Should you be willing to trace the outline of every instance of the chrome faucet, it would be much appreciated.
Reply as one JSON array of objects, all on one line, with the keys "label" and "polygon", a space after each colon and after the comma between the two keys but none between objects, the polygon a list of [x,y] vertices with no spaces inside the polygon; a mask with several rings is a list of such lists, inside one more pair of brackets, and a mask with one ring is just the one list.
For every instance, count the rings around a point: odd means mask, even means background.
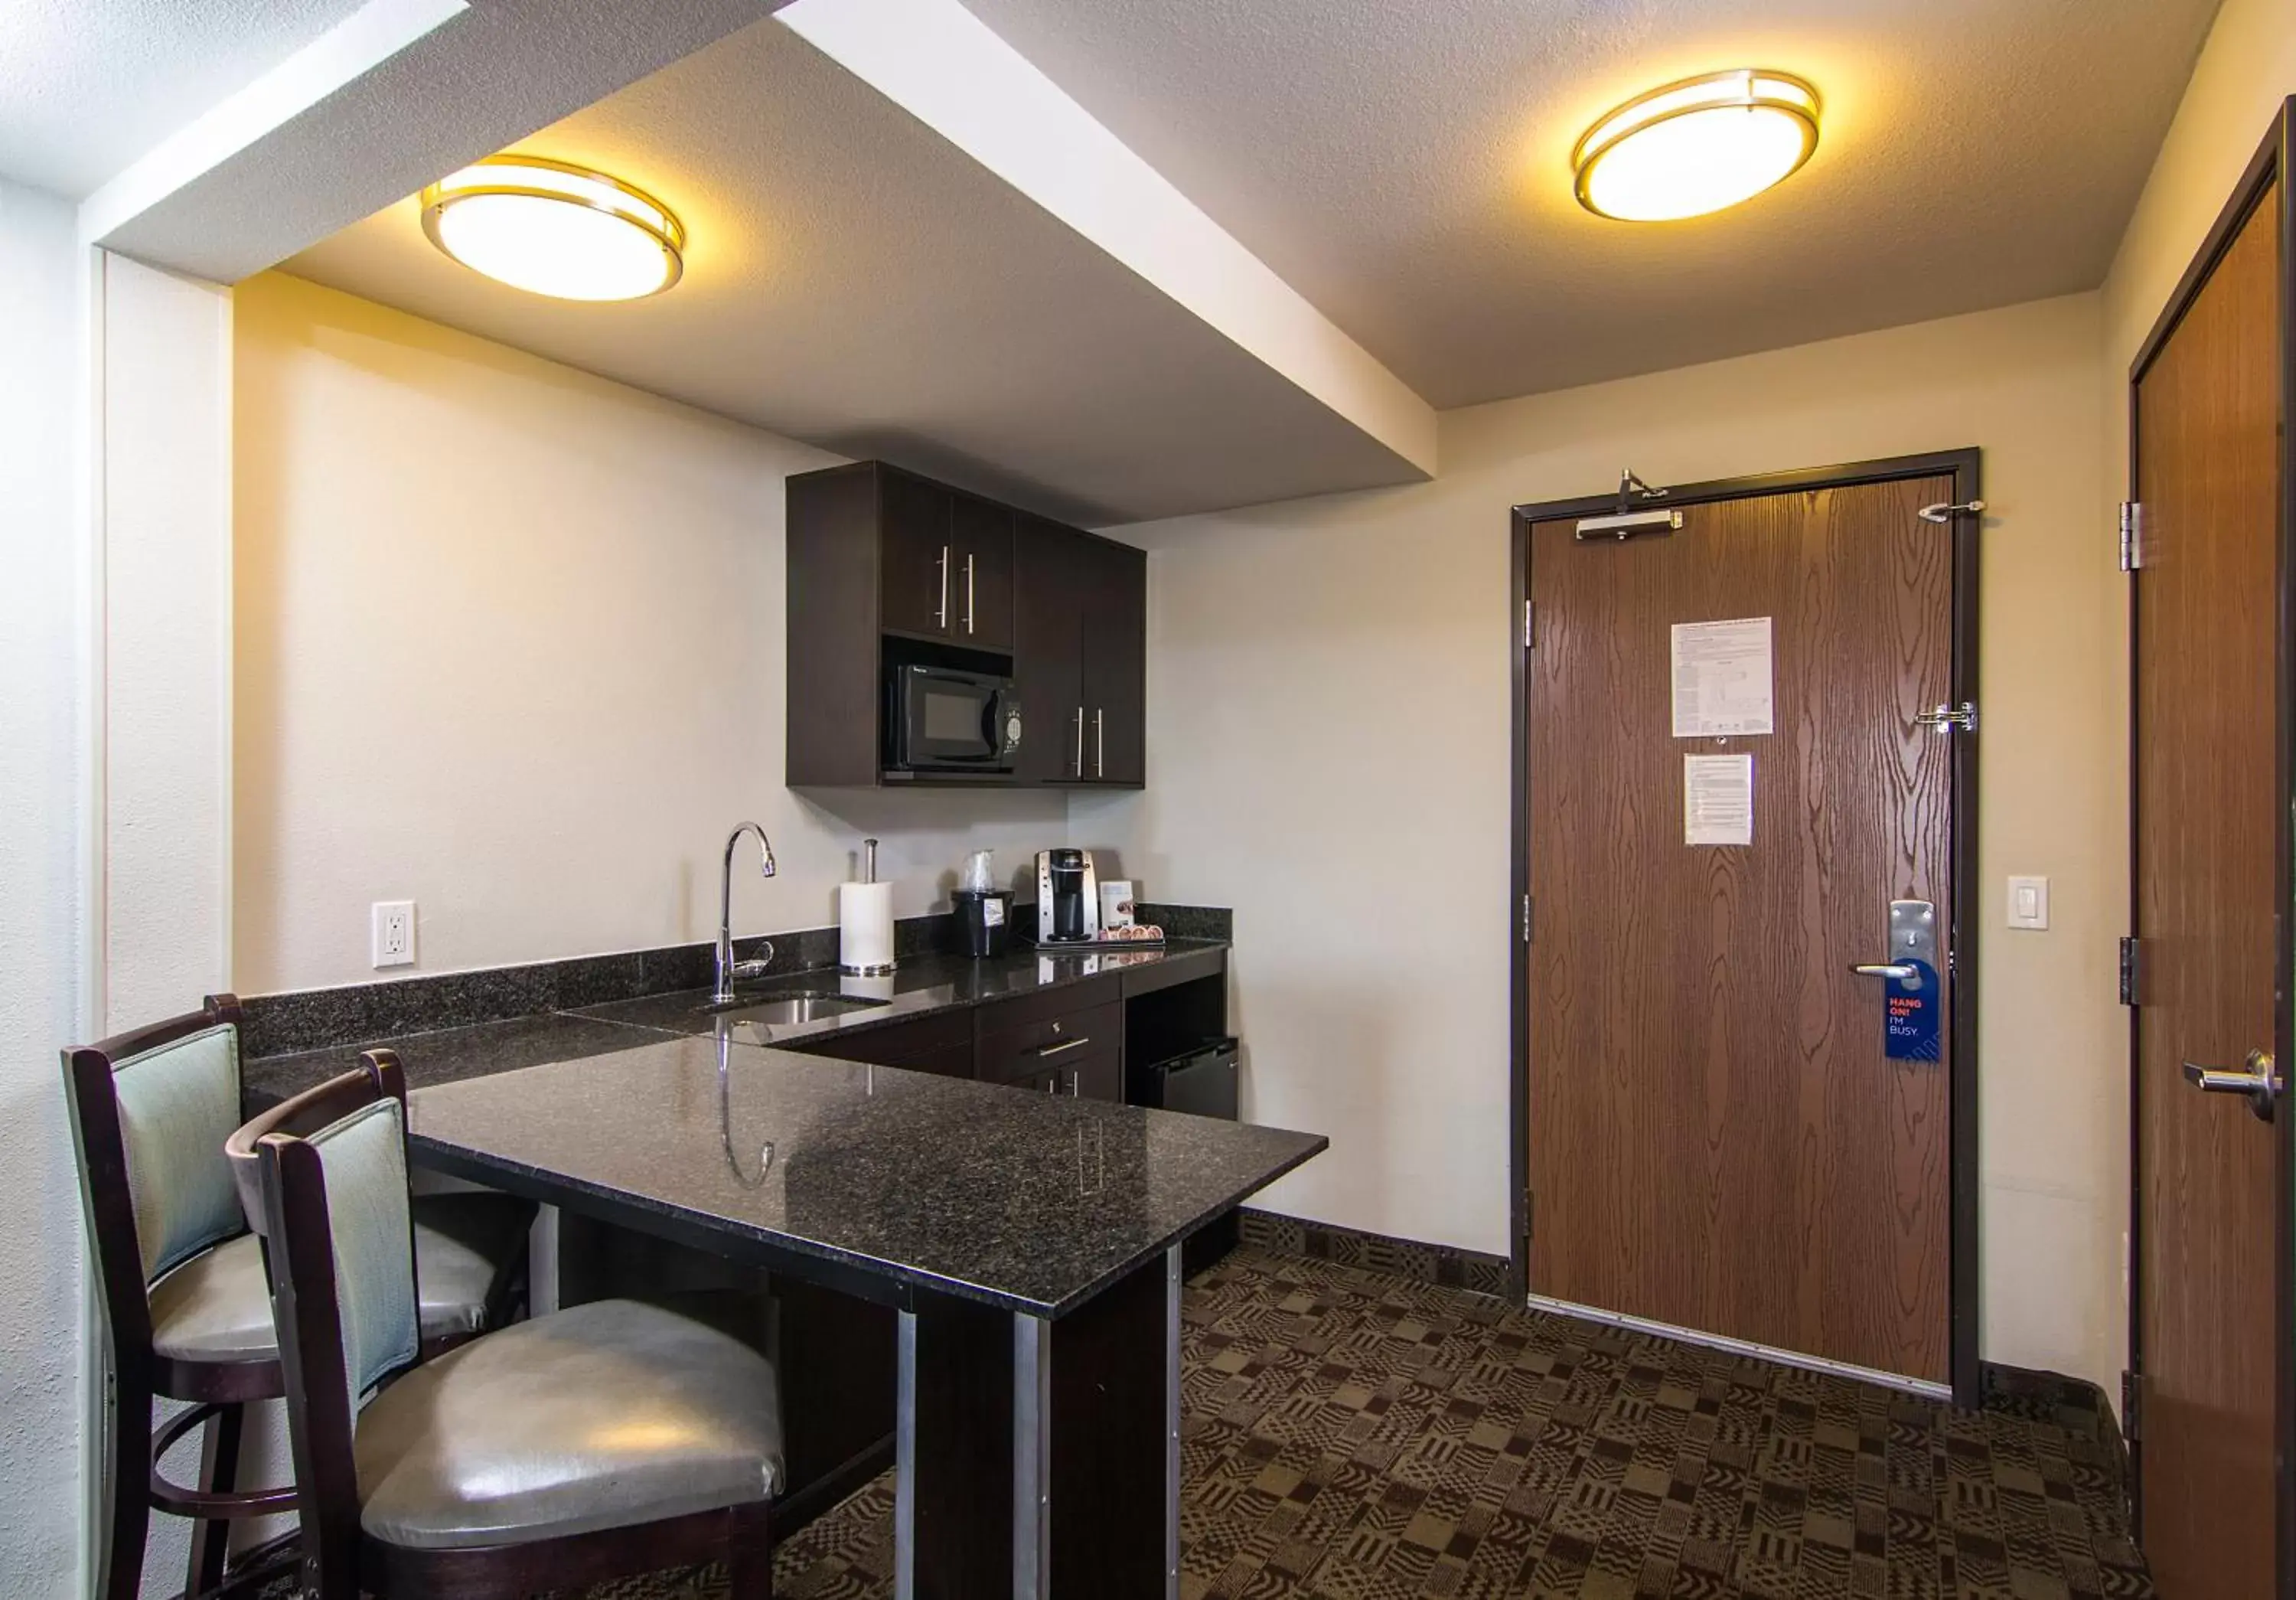
[{"label": "chrome faucet", "polygon": [[754,833],[760,841],[762,876],[768,879],[775,876],[776,866],[770,841],[759,824],[746,821],[733,831],[726,843],[721,876],[721,918],[715,948],[715,978],[710,1004],[722,1005],[735,999],[733,986],[736,980],[762,977],[768,969],[773,952],[771,943],[765,943],[763,957],[737,963],[734,958],[730,925],[731,876],[734,849],[743,832]]}]

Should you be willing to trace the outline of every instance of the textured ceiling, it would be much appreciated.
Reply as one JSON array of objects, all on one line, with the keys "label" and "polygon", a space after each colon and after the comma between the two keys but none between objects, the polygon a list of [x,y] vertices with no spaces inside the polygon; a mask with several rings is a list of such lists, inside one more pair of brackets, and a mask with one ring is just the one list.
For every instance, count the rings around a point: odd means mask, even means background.
[{"label": "textured ceiling", "polygon": [[9,0],[0,6],[0,176],[72,199],[83,198],[163,137],[247,85],[357,9],[360,0]]},{"label": "textured ceiling", "polygon": [[[2217,0],[966,0],[979,16],[1396,373],[1439,407],[1488,400],[2088,288],[2100,282],[2195,57]],[[1792,181],[1737,209],[1684,223],[1640,226],[1595,219],[1572,200],[1569,157],[1577,136],[1611,105],[1670,78],[1742,64],[1783,68],[1815,81],[1827,106],[1819,152]]]},{"label": "textured ceiling", "polygon": [[1105,523],[1417,478],[1421,473],[1215,332],[774,21],[749,27],[521,141],[517,148],[593,165],[653,191],[682,216],[691,236],[685,278],[668,295],[619,306],[566,305],[504,288],[451,263],[422,236],[413,201],[397,203],[283,262],[285,271],[852,455],[885,455],[1060,514]]}]

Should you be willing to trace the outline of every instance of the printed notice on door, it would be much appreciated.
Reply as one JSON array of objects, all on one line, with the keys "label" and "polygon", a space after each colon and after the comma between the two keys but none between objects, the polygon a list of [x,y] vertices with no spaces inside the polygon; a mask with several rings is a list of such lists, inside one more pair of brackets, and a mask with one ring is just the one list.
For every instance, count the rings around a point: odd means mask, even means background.
[{"label": "printed notice on door", "polygon": [[1760,618],[1673,625],[1671,630],[1672,735],[1680,738],[1771,734],[1773,730],[1772,618]]},{"label": "printed notice on door", "polygon": [[1685,844],[1695,846],[1749,846],[1752,841],[1752,758],[1751,754],[1686,755],[1684,759],[1684,806]]}]

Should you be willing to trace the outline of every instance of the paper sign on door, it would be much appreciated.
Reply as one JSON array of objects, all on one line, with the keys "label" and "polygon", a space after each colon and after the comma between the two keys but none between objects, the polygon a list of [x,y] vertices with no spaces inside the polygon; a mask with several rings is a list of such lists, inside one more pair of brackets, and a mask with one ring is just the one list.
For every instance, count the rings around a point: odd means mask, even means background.
[{"label": "paper sign on door", "polygon": [[1759,618],[1672,625],[1671,631],[1672,713],[1673,734],[1677,738],[1772,734],[1773,728],[1772,618]]},{"label": "paper sign on door", "polygon": [[1693,845],[1748,846],[1752,842],[1752,757],[1747,753],[1713,756],[1690,755],[1684,757],[1684,808],[1685,844]]}]

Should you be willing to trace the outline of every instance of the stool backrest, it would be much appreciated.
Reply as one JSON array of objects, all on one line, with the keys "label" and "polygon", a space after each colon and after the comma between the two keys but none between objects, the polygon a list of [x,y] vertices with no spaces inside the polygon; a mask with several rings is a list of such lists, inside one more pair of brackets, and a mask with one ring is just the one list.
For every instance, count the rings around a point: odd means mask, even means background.
[{"label": "stool backrest", "polygon": [[147,1348],[151,1334],[147,1287],[153,1279],[206,1247],[244,1231],[245,1223],[223,1145],[241,1120],[237,999],[227,994],[209,997],[201,1010],[62,1053],[63,1072],[81,1178],[83,1203],[108,1326],[117,1349]]},{"label": "stool backrest", "polygon": [[[328,1546],[355,1531],[357,1503],[352,1444],[358,1409],[381,1383],[420,1359],[419,1323],[406,1150],[403,1075],[392,1053],[376,1050],[364,1057],[362,1069],[329,1080],[265,1114],[272,1128],[255,1140],[260,1222],[272,1273],[275,1317],[303,1524]],[[308,1127],[319,1109],[333,1115],[324,1126]]]}]

